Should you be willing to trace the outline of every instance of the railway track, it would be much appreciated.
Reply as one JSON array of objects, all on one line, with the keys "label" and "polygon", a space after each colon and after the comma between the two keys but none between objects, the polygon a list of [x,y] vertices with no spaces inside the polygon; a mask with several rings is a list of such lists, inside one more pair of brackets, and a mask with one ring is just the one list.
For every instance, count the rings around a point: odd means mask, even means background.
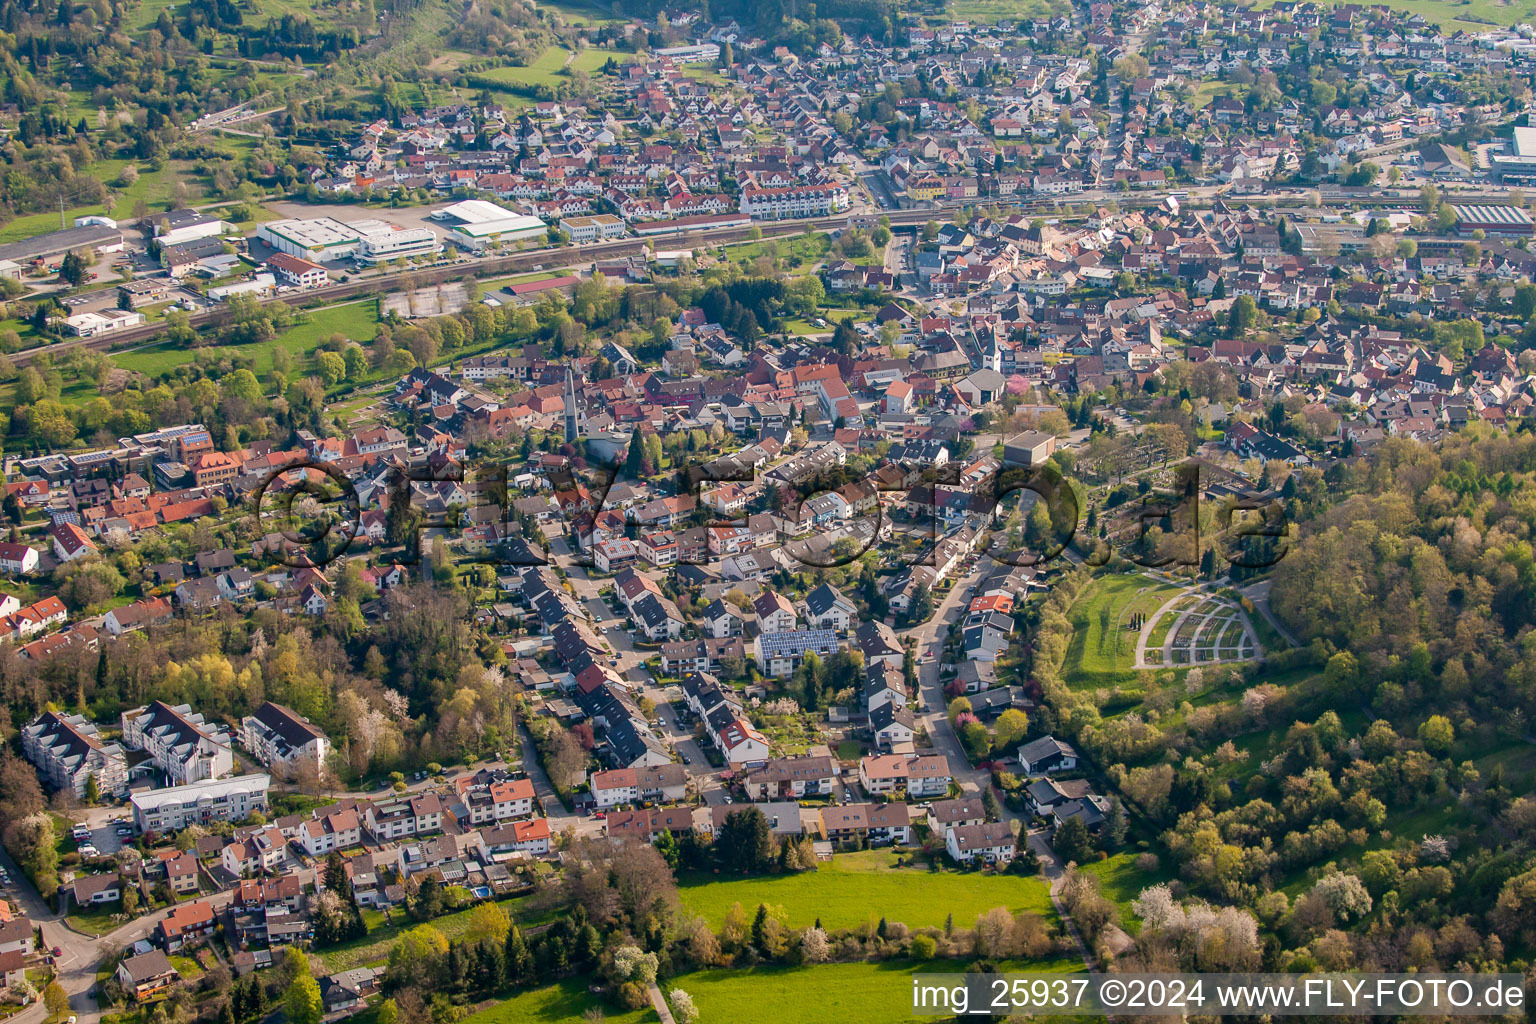
[{"label": "railway track", "polygon": [[[295,308],[314,308],[398,290],[407,277],[417,288],[470,276],[485,279],[541,269],[564,267],[641,254],[646,248],[646,239],[630,238],[550,249],[529,250],[463,264],[409,268],[373,277],[352,280],[305,291],[279,294],[275,299]],[[69,339],[15,353],[9,358],[16,367],[26,366],[41,354],[54,355],[77,349],[111,352],[137,347],[164,334],[164,323],[151,323],[98,337]],[[654,239],[659,245],[674,244],[680,247],[726,244],[750,239],[753,226],[697,231]],[[759,225],[762,239],[795,235],[807,229],[824,230],[846,228],[847,215],[833,217]],[[213,308],[189,315],[190,326],[200,329],[220,327],[230,319],[226,308]]]},{"label": "railway track", "polygon": [[[750,226],[710,229],[648,238],[630,238],[557,248],[529,250],[463,264],[409,268],[305,291],[281,294],[275,298],[295,308],[309,308],[396,291],[407,277],[418,287],[466,277],[491,278],[544,268],[562,267],[639,254],[647,248],[647,242],[682,247],[729,244],[750,239],[755,229],[763,239],[796,235],[805,231],[836,231],[847,227],[853,214],[845,213],[829,217],[756,223]],[[1081,193],[1039,198],[987,197],[943,202],[935,207],[900,210],[872,210],[866,215],[872,219],[885,216],[894,227],[914,227],[967,207],[983,207],[993,203],[1024,212],[1050,210],[1069,205],[1114,203],[1121,208],[1145,208],[1161,204],[1166,191],[1104,194]],[[54,355],[77,349],[111,352],[136,347],[163,335],[164,325],[156,322],[98,337],[70,339],[21,351],[9,357],[16,367],[28,365],[41,354]],[[1311,188],[1250,195],[1193,194],[1179,200],[1184,206],[1205,207],[1218,198],[1239,204],[1252,203],[1278,206],[1304,203]],[[1405,190],[1363,189],[1358,191],[1336,187],[1320,190],[1325,202],[1345,202],[1368,206],[1403,206],[1411,201]],[[227,309],[215,308],[191,314],[190,323],[196,329],[215,328],[229,321]],[[1447,196],[1465,202],[1498,201],[1503,195],[1470,191]]]}]

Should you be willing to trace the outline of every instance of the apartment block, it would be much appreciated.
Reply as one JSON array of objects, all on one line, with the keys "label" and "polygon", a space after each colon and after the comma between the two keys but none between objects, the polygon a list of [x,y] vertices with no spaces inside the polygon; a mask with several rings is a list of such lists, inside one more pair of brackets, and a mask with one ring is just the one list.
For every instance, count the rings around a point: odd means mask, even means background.
[{"label": "apartment block", "polygon": [[22,748],[27,759],[37,767],[44,780],[55,789],[67,789],[83,800],[90,779],[94,776],[98,791],[104,795],[123,795],[128,787],[126,759],[119,744],[102,741],[96,726],[80,715],[65,716],[50,710],[22,730]]}]

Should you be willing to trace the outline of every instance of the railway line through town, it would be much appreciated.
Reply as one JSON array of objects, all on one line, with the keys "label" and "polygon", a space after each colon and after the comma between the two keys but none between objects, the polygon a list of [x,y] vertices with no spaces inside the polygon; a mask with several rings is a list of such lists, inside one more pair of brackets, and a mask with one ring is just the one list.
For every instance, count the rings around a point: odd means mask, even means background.
[{"label": "railway line through town", "polygon": [[[1098,189],[1061,195],[1023,198],[978,196],[925,204],[922,208],[857,211],[822,217],[773,221],[551,248],[530,249],[471,261],[405,268],[302,291],[282,293],[274,298],[295,308],[316,308],[347,300],[397,291],[408,280],[416,287],[469,277],[484,279],[638,255],[653,245],[695,248],[719,246],[760,238],[781,238],[809,231],[840,231],[854,224],[873,224],[884,216],[893,228],[915,228],[933,220],[943,220],[964,209],[995,204],[1026,213],[1048,214],[1068,206],[1112,203],[1123,209],[1160,206],[1171,195],[1190,208],[1208,207],[1219,200],[1277,207],[1304,206],[1315,191],[1325,203],[1347,202],[1368,208],[1409,206],[1418,198],[1416,189],[1311,188],[1238,195],[1223,186],[1205,186],[1182,190],[1157,189],[1126,192]],[[55,356],[77,349],[111,352],[139,347],[164,335],[164,323],[156,322],[93,337],[63,340],[13,353],[10,362],[19,369],[44,354]],[[200,330],[222,326],[230,319],[226,308],[213,308],[190,314],[189,325]],[[1507,200],[1506,190],[1460,191],[1446,197],[1469,203]]]}]

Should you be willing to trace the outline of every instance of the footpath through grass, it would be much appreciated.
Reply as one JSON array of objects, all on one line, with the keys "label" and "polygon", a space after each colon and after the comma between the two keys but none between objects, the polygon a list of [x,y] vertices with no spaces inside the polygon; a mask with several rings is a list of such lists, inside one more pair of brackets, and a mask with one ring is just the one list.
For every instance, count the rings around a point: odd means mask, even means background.
[{"label": "footpath through grass", "polygon": [[819,919],[827,930],[853,927],[865,922],[876,923],[882,917],[914,928],[942,926],[952,913],[956,926],[971,927],[979,915],[1002,905],[1012,911],[1029,910],[1055,921],[1046,883],[1039,878],[951,871],[930,872],[926,867],[893,867],[897,855],[887,850],[838,855],[811,872],[739,879],[699,873],[683,875],[680,893],[683,904],[718,928],[732,905],[739,902],[750,918],[760,902],[784,908],[789,927],[805,927]]},{"label": "footpath through grass", "polygon": [[1139,630],[1129,628],[1138,613],[1149,619],[1160,607],[1177,593],[1178,588],[1138,573],[1102,575],[1094,579],[1078,598],[1068,615],[1074,630],[1065,663],[1064,677],[1071,686],[1121,683],[1135,671],[1135,653]]}]

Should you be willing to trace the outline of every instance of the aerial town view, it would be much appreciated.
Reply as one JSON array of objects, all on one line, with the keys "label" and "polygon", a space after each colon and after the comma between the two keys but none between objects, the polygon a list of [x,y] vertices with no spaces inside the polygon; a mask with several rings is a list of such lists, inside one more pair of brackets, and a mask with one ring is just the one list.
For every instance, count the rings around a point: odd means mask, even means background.
[{"label": "aerial town view", "polygon": [[[1536,958],[1536,210],[1536,0],[312,0],[0,0],[0,1024],[804,1024],[1312,1016],[1523,1019]],[[1216,988],[1236,976],[1278,980],[1274,990]]]}]

